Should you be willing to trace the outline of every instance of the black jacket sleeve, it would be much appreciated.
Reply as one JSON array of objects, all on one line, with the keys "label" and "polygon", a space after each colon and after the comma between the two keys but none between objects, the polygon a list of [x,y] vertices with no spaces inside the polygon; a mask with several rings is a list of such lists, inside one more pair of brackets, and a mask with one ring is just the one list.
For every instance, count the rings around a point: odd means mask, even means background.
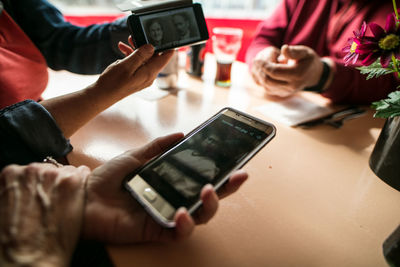
[{"label": "black jacket sleeve", "polygon": [[41,162],[45,157],[50,156],[54,158],[61,158],[66,156],[72,149],[70,142],[66,139],[53,118],[47,110],[37,102],[31,100],[27,100],[0,110],[0,169],[9,164],[27,164],[33,162]]}]

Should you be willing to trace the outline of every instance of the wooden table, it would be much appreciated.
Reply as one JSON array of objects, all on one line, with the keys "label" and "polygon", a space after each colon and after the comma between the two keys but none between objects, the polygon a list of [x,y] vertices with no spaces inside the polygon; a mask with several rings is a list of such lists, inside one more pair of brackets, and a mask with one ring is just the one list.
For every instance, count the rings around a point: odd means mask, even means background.
[{"label": "wooden table", "polygon": [[[208,58],[204,80],[192,79],[181,71],[178,90],[159,100],[149,100],[133,95],[114,105],[90,122],[71,138],[74,149],[69,158],[72,164],[85,164],[94,167],[126,150],[139,146],[159,136],[178,131],[188,132],[224,106],[231,106],[273,123],[277,126],[277,136],[244,167],[251,177],[237,193],[222,201],[216,217],[206,225],[198,227],[190,239],[180,243],[164,244],[155,243],[126,246],[109,246],[109,252],[116,266],[189,266],[193,267],[254,266],[387,266],[382,253],[382,242],[400,223],[400,193],[387,185],[374,175],[368,164],[369,156],[383,124],[382,120],[372,118],[372,110],[366,116],[346,122],[342,128],[336,129],[329,126],[320,126],[310,129],[302,129],[286,126],[257,111],[256,107],[268,102],[262,89],[253,83],[244,64],[235,63],[233,67],[233,85],[230,89],[214,87],[213,80],[215,69]],[[64,72],[52,74],[50,88],[46,93],[48,98],[55,92],[53,87],[72,87],[91,82],[95,77],[70,76]],[[66,76],[69,84],[61,83]],[[57,89],[57,94],[64,91]]]}]

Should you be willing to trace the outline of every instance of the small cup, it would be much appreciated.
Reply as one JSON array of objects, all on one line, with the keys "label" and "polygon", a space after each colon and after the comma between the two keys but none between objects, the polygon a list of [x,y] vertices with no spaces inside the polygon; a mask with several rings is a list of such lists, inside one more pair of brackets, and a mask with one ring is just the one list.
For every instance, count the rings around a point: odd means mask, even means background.
[{"label": "small cup", "polygon": [[224,87],[231,87],[231,70],[232,64],[236,58],[241,46],[241,42],[243,34],[243,30],[238,28],[221,27],[217,27],[212,30],[213,34],[212,37],[213,51],[215,55],[217,63],[217,68],[215,81],[216,85]]},{"label": "small cup", "polygon": [[177,51],[174,51],[174,54],[170,60],[165,67],[161,70],[157,76],[156,81],[158,88],[163,89],[172,89],[176,88],[178,80],[178,55]]}]

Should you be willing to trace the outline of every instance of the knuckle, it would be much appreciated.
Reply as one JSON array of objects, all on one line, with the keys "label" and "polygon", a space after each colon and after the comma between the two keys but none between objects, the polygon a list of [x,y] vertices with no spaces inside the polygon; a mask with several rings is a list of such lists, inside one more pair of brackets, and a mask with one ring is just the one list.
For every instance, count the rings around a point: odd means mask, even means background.
[{"label": "knuckle", "polygon": [[69,166],[62,171],[64,172],[60,174],[58,182],[58,186],[66,190],[72,190],[79,186],[84,180],[85,176],[85,175],[89,173],[89,168],[85,166],[81,166],[78,168],[74,168],[76,167]]},{"label": "knuckle", "polygon": [[147,60],[147,56],[145,52],[143,50],[140,49],[136,50],[136,51],[134,55],[136,59],[137,62],[141,63],[140,65],[145,63]]},{"label": "knuckle", "polygon": [[129,73],[127,64],[126,63],[125,65],[123,60],[117,60],[115,61],[107,67],[103,73],[111,73],[113,74],[118,73],[118,75],[126,75],[126,73]]},{"label": "knuckle", "polygon": [[28,165],[27,165],[23,170],[24,179],[28,182],[33,181],[40,171],[40,165],[37,163],[33,163]]},{"label": "knuckle", "polygon": [[106,73],[111,72],[109,71],[113,71],[112,70],[115,66],[116,64],[117,66],[116,62],[114,62],[112,63],[106,67],[104,71],[103,70],[103,74]]},{"label": "knuckle", "polygon": [[12,173],[13,173],[17,170],[18,166],[16,165],[9,165],[5,167],[1,172],[1,173],[6,175]]},{"label": "knuckle", "polygon": [[85,165],[82,165],[78,167],[78,171],[79,170],[84,173],[90,173],[90,171],[91,171],[89,167]]},{"label": "knuckle", "polygon": [[59,171],[57,170],[59,169],[46,169],[44,172],[42,178],[43,176],[42,180],[48,183],[54,183],[56,180],[58,176]]},{"label": "knuckle", "polygon": [[69,175],[61,178],[58,184],[60,188],[67,189],[67,190],[75,188],[79,185],[81,180],[79,176],[77,175]]},{"label": "knuckle", "polygon": [[9,165],[4,168],[3,169],[0,174],[0,179],[3,180],[9,179],[13,177],[17,173],[18,167],[17,165]]},{"label": "knuckle", "polygon": [[32,163],[28,165],[24,168],[25,173],[28,174],[32,174],[38,172],[39,172],[39,171],[43,165],[39,163]]}]

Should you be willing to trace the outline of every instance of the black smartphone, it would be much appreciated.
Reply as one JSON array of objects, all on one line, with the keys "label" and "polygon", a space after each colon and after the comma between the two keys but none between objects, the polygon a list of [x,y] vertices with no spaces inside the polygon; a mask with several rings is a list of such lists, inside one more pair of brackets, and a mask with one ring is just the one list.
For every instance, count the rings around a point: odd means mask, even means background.
[{"label": "black smartphone", "polygon": [[148,163],[139,170],[127,176],[124,186],[158,223],[166,227],[174,227],[173,219],[177,209],[185,206],[191,215],[201,205],[200,194],[202,187],[207,184],[212,184],[216,191],[226,182],[233,171],[239,169],[270,141],[275,136],[276,128],[271,124],[231,108],[224,108],[212,117],[188,134],[178,143],[161,155]]},{"label": "black smartphone", "polygon": [[160,52],[184,46],[206,42],[209,38],[208,30],[201,5],[197,3],[188,5],[137,14],[133,14],[128,17],[128,24],[135,47],[139,47],[150,42],[155,48],[155,52]]}]

